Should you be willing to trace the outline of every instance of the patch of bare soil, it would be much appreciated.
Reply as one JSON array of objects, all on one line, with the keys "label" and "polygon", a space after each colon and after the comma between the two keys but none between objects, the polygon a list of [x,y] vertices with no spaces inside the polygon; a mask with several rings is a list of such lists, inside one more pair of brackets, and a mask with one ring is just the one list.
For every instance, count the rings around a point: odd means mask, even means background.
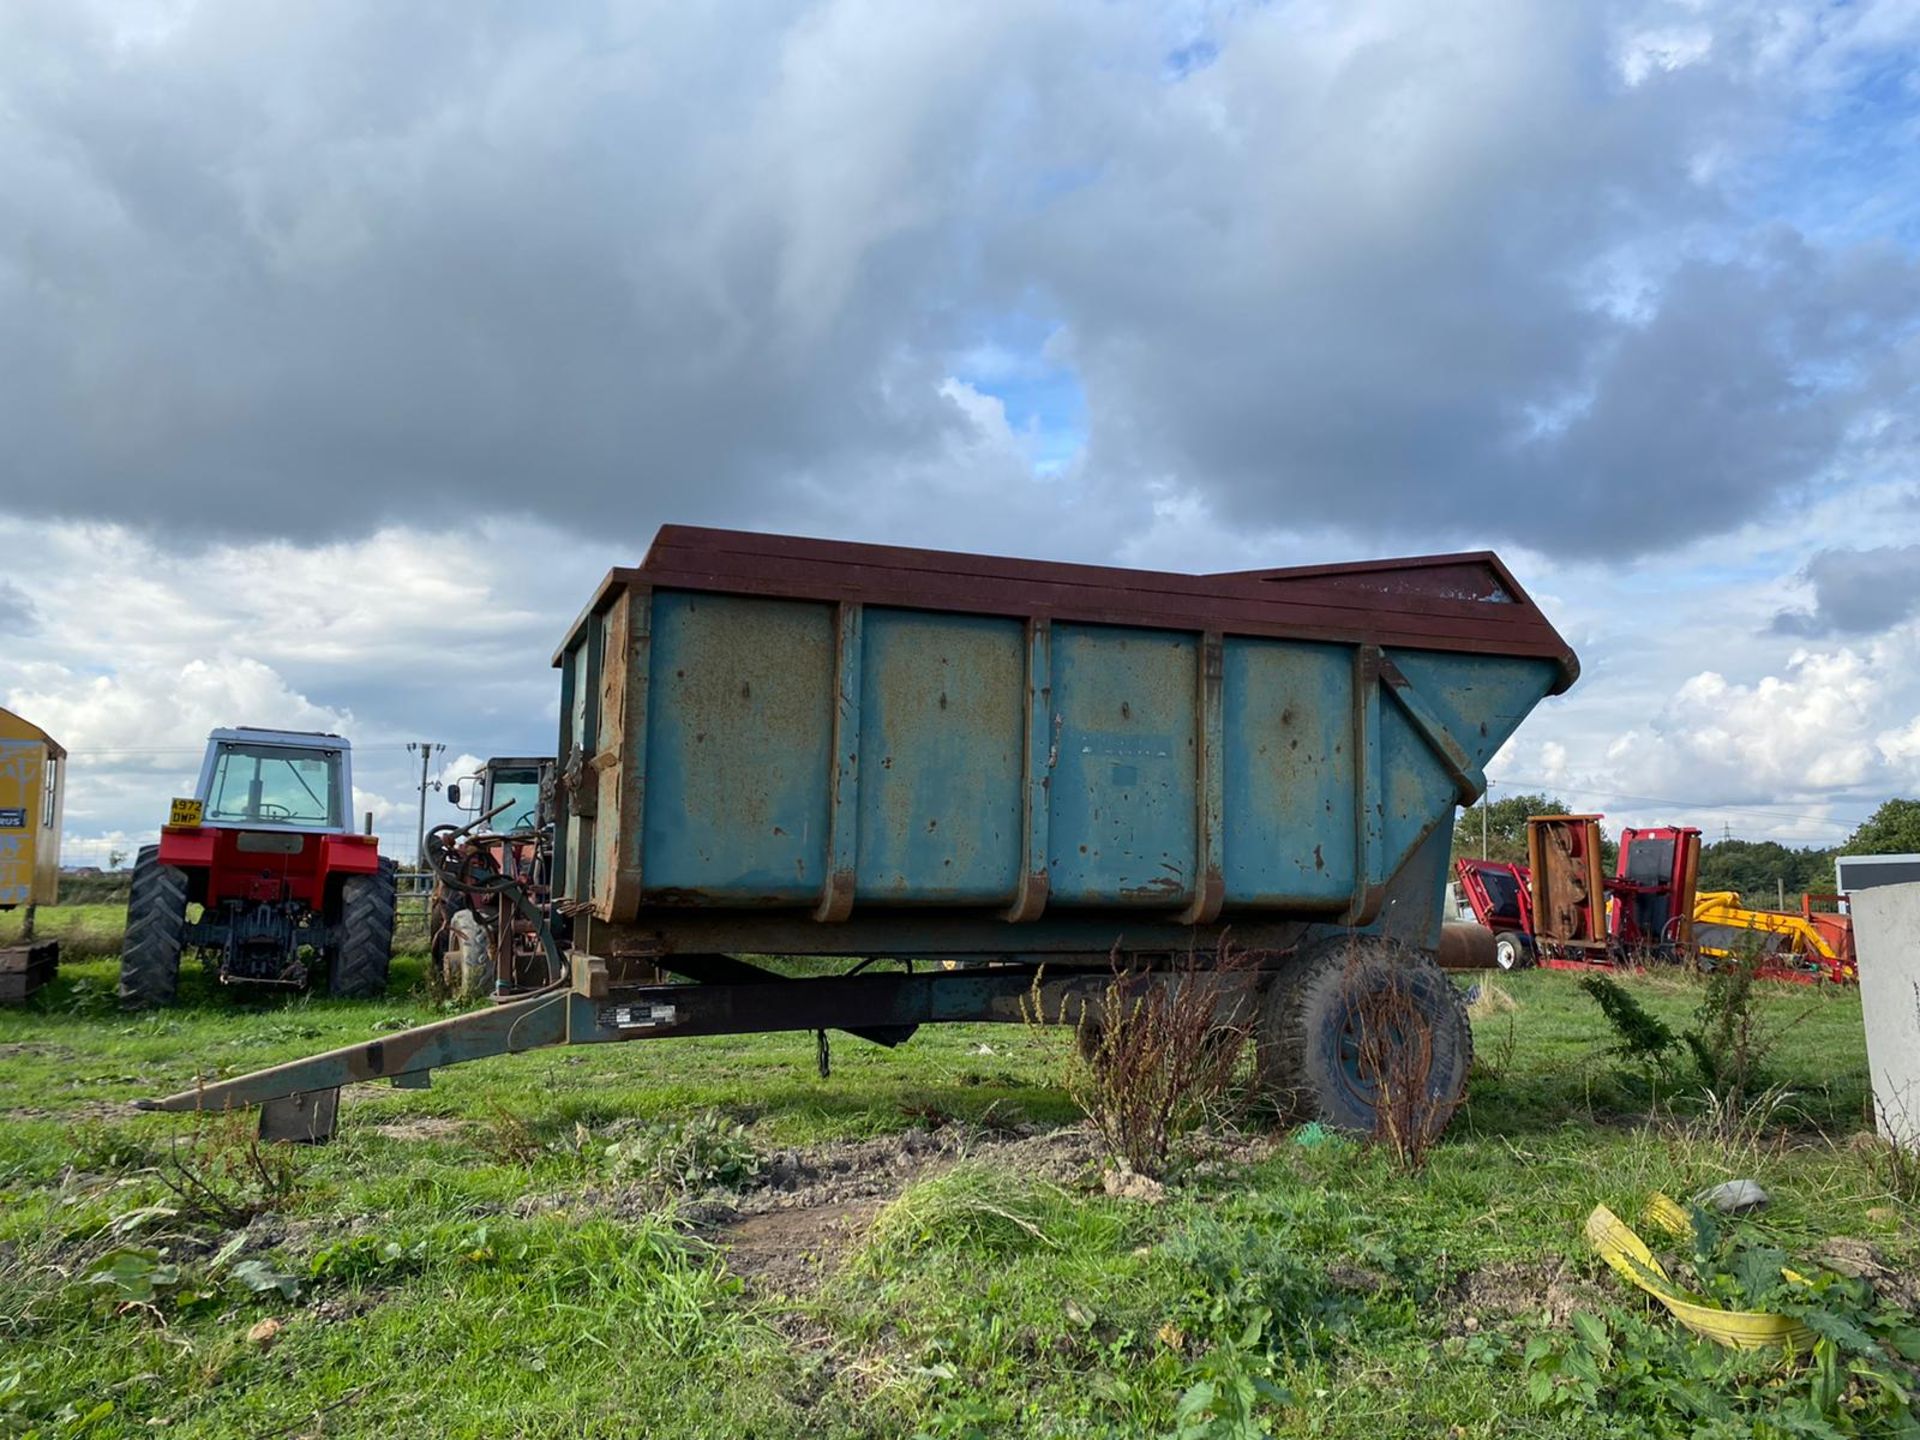
[{"label": "patch of bare soil", "polygon": [[1265,1162],[1284,1147],[1289,1138],[1285,1133],[1227,1131],[1223,1133],[1199,1132],[1184,1137],[1181,1143],[1186,1164],[1185,1177],[1194,1179],[1227,1178],[1245,1167]]},{"label": "patch of bare soil", "polygon": [[726,1252],[729,1268],[757,1294],[768,1297],[806,1296],[815,1292],[848,1251],[858,1244],[884,1202],[876,1198],[742,1214],[718,1227],[710,1237]]},{"label": "patch of bare soil", "polygon": [[1920,1313],[1920,1269],[1893,1266],[1874,1245],[1865,1240],[1847,1237],[1836,1237],[1826,1241],[1812,1252],[1814,1258],[1827,1268],[1845,1276],[1866,1281],[1880,1299],[1910,1313]]},{"label": "patch of bare soil", "polygon": [[0,1060],[27,1055],[56,1056],[72,1056],[76,1053],[73,1047],[61,1043],[44,1041],[24,1041],[0,1044]]},{"label": "patch of bare soil", "polygon": [[912,1182],[966,1159],[986,1159],[1016,1174],[1058,1183],[1074,1179],[1098,1161],[1097,1145],[1091,1131],[1079,1126],[1051,1130],[985,1131],[957,1123],[930,1129],[916,1127],[895,1135],[777,1152],[767,1158],[755,1185],[729,1200],[735,1215],[783,1209],[804,1209],[865,1199],[892,1199]]},{"label": "patch of bare soil", "polygon": [[1609,1298],[1590,1282],[1573,1272],[1563,1258],[1550,1261],[1500,1261],[1463,1276],[1443,1299],[1449,1310],[1448,1331],[1457,1334],[1477,1330],[1485,1319],[1542,1319],[1554,1328],[1564,1327],[1575,1310],[1599,1308]]},{"label": "patch of bare soil", "polygon": [[142,1113],[131,1102],[98,1100],[75,1101],[56,1107],[14,1107],[0,1112],[0,1119],[19,1121],[58,1119],[76,1122],[81,1121],[134,1118]]},{"label": "patch of bare soil", "polygon": [[1326,1265],[1325,1272],[1329,1283],[1340,1290],[1362,1295],[1375,1295],[1386,1289],[1393,1283],[1390,1277],[1373,1268],[1342,1261],[1335,1261]]},{"label": "patch of bare soil", "polygon": [[229,1259],[260,1258],[280,1248],[302,1256],[345,1235],[365,1233],[378,1223],[371,1217],[308,1219],[290,1219],[272,1211],[253,1217],[247,1224],[235,1230],[169,1234],[168,1243],[172,1251],[185,1258],[203,1258],[223,1250],[231,1243],[238,1242]]},{"label": "patch of bare soil", "polygon": [[[1073,1183],[1096,1175],[1099,1153],[1096,1139],[1087,1127],[997,1131],[954,1123],[861,1140],[782,1150],[767,1154],[755,1179],[739,1191],[713,1191],[684,1200],[679,1210],[707,1239],[728,1252],[730,1266],[757,1292],[802,1296],[813,1293],[845,1253],[857,1245],[881,1207],[913,1183],[969,1159],[990,1159],[996,1167],[1041,1181]],[[665,1197],[656,1185],[642,1184],[523,1197],[508,1208],[521,1217],[553,1212],[633,1218],[658,1211]]]},{"label": "patch of bare soil", "polygon": [[421,1142],[447,1139],[461,1135],[468,1127],[465,1121],[449,1117],[423,1116],[400,1121],[368,1126],[369,1132],[390,1139],[407,1142]]},{"label": "patch of bare soil", "polygon": [[695,1211],[714,1242],[729,1249],[731,1267],[755,1287],[795,1294],[810,1293],[842,1254],[857,1244],[881,1208],[911,1184],[966,1160],[987,1158],[1007,1172],[1053,1183],[1069,1183],[1090,1174],[1100,1156],[1093,1133],[1084,1127],[1005,1133],[952,1124],[929,1130],[917,1128],[892,1136],[779,1152],[770,1157],[754,1187],[736,1195],[711,1198]]},{"label": "patch of bare soil", "polygon": [[370,1313],[388,1300],[391,1292],[385,1289],[376,1288],[338,1296],[322,1298],[305,1307],[307,1313],[324,1324],[337,1324],[353,1320]]}]

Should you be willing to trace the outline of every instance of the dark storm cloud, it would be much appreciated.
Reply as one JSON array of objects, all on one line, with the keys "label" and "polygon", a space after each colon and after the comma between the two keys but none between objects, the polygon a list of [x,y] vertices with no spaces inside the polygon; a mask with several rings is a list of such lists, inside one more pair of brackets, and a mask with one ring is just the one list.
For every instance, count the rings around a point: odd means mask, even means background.
[{"label": "dark storm cloud", "polygon": [[[918,523],[936,543],[953,518],[995,513],[1020,478],[982,467],[973,486],[935,483],[943,468],[978,466],[969,411],[940,387],[961,354],[1013,312],[1043,314],[1085,390],[1090,442],[1080,479],[1107,512],[1143,512],[1152,485],[1192,491],[1233,523],[1512,538],[1565,554],[1656,550],[1739,522],[1834,462],[1854,421],[1900,387],[1888,344],[1920,311],[1914,267],[1891,252],[1814,243],[1737,215],[1709,166],[1806,102],[1740,22],[1702,12],[1712,43],[1678,61],[1621,62],[1666,7],[1382,4],[1347,15],[1287,5],[1223,13],[1204,38],[1136,11],[1072,1],[954,7],[868,5],[411,7],[343,3],[267,10],[233,0],[110,22],[67,0],[43,0],[0,15],[0,415],[11,438],[0,505],[240,537],[355,532],[384,519],[520,508],[586,534],[673,518],[852,528],[926,494]],[[1203,38],[1210,65],[1168,69]]]},{"label": "dark storm cloud", "polygon": [[38,628],[38,616],[30,599],[20,588],[5,580],[0,580],[0,637],[25,635]]},{"label": "dark storm cloud", "polygon": [[1920,544],[1866,549],[1821,550],[1808,562],[1803,576],[1816,592],[1813,609],[1781,611],[1771,626],[1775,633],[1813,637],[1875,634],[1920,612]]}]

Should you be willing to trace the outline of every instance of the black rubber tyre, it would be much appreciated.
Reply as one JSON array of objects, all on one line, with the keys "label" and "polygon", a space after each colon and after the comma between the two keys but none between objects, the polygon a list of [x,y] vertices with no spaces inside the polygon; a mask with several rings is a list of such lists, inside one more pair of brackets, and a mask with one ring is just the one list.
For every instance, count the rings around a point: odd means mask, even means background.
[{"label": "black rubber tyre", "polygon": [[464,1000],[479,998],[495,993],[497,977],[492,935],[478,912],[469,910],[455,914],[450,942],[442,961],[445,983],[451,995]]},{"label": "black rubber tyre", "polygon": [[369,998],[386,993],[397,910],[397,866],[393,860],[382,858],[376,876],[353,876],[342,883],[340,910],[341,937],[331,948],[327,993],[338,998]]},{"label": "black rubber tyre", "polygon": [[1332,1128],[1367,1133],[1375,1129],[1375,1085],[1359,1071],[1360,1003],[1369,994],[1389,1006],[1410,1006],[1431,1035],[1431,1058],[1426,1087],[1433,1134],[1443,1128],[1463,1094],[1474,1048],[1464,995],[1428,955],[1386,942],[1360,937],[1329,942],[1312,950],[1274,980],[1263,999],[1257,1041],[1258,1082],[1264,1094],[1287,1121],[1316,1120]]},{"label": "black rubber tyre", "polygon": [[176,996],[183,945],[188,899],[188,875],[184,870],[159,863],[157,846],[146,846],[138,851],[131,881],[121,959],[119,997],[128,1008],[154,1008],[172,1004]]},{"label": "black rubber tyre", "polygon": [[1495,939],[1495,964],[1502,970],[1513,971],[1531,967],[1533,963],[1533,951],[1531,943],[1527,936],[1519,931],[1499,932]]}]

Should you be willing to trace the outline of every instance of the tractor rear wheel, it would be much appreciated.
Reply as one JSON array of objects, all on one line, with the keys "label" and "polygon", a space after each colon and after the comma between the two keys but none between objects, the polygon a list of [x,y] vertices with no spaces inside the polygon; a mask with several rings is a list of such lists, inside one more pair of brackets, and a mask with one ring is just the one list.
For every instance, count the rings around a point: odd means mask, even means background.
[{"label": "tractor rear wheel", "polygon": [[341,888],[340,921],[341,936],[331,948],[328,983],[329,995],[339,998],[371,998],[387,990],[397,908],[397,867],[394,861],[381,858],[376,876],[355,876],[344,881]]},{"label": "tractor rear wheel", "polygon": [[122,1003],[131,1008],[149,1008],[170,1005],[176,997],[188,902],[188,877],[186,871],[159,863],[157,845],[139,849],[132,875],[121,959],[119,993]]},{"label": "tractor rear wheel", "polygon": [[1383,1079],[1387,1085],[1420,1086],[1419,1120],[1429,1139],[1443,1128],[1463,1095],[1474,1048],[1463,994],[1428,955],[1390,942],[1361,938],[1331,941],[1313,950],[1271,984],[1263,1001],[1257,1048],[1258,1079],[1263,1092],[1289,1121],[1317,1120],[1332,1128],[1370,1133],[1375,1129]]}]

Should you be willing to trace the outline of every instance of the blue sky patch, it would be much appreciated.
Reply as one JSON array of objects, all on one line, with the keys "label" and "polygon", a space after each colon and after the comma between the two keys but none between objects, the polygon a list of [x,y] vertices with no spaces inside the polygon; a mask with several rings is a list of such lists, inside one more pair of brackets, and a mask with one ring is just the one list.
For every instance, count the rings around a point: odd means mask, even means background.
[{"label": "blue sky patch", "polygon": [[1010,427],[1023,439],[1036,473],[1053,473],[1070,463],[1083,450],[1088,434],[1087,402],[1077,370],[1059,358],[1061,327],[1057,321],[1015,312],[991,322],[975,345],[954,358],[954,375],[972,388],[1002,401]]}]

